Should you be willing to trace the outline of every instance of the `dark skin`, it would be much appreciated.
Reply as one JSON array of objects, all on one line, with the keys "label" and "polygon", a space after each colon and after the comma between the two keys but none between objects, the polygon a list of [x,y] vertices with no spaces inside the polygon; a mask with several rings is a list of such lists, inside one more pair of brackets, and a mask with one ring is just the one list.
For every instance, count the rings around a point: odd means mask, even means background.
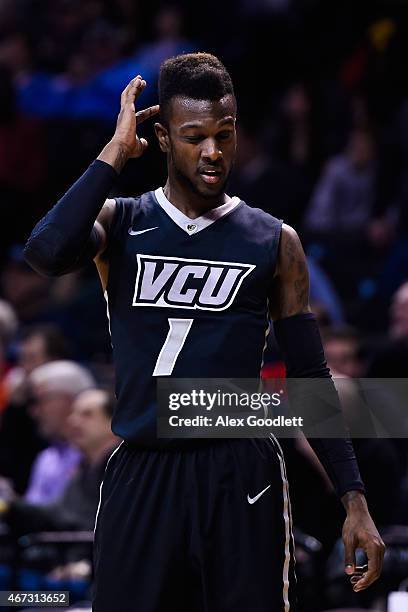
[{"label": "dark skin", "polygon": [[[171,104],[171,119],[167,127],[160,123],[154,124],[161,150],[167,155],[168,177],[164,190],[166,197],[185,214],[193,219],[211,209],[223,204],[229,199],[225,192],[225,187],[231,171],[236,149],[236,135],[235,126],[236,116],[234,96],[227,95],[218,101],[194,100],[186,98],[175,98]],[[206,171],[213,174],[210,184],[204,180]]]},{"label": "dark skin", "polygon": [[[166,197],[186,215],[193,219],[229,200],[225,188],[233,164],[236,147],[236,105],[233,97],[228,95],[218,101],[196,100],[181,97],[172,99],[167,126],[156,122],[155,129],[160,147],[167,157],[168,177],[164,190]],[[350,576],[355,592],[365,589],[377,579],[381,572],[385,546],[369,513],[364,495],[358,491],[350,491],[341,498],[347,514],[342,533],[345,550],[345,572]],[[306,259],[299,237],[294,229],[283,224],[277,266],[274,277],[274,296],[271,317],[274,321],[302,313],[310,312],[309,297],[309,277]],[[158,113],[160,107],[154,106],[135,113],[135,102],[147,85],[140,75],[128,84],[121,97],[121,107],[114,136],[97,158],[109,164],[119,173],[128,159],[141,157],[148,143],[137,136],[137,125]],[[95,260],[103,287],[106,288],[109,263],[103,255],[108,243],[109,230],[115,208],[115,200],[107,200],[94,225],[101,238],[101,248]],[[355,560],[356,548],[364,549],[368,559],[368,567],[357,567]]]}]

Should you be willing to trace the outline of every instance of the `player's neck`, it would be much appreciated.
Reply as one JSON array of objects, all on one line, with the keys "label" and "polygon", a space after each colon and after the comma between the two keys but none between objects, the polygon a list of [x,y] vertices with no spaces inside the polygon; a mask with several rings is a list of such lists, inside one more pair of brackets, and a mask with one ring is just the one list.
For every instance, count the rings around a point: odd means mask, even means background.
[{"label": "player's neck", "polygon": [[192,219],[199,217],[203,214],[226,203],[230,199],[228,195],[223,193],[212,198],[204,198],[190,190],[185,189],[177,184],[171,183],[168,179],[163,189],[164,194],[169,201],[185,215]]}]

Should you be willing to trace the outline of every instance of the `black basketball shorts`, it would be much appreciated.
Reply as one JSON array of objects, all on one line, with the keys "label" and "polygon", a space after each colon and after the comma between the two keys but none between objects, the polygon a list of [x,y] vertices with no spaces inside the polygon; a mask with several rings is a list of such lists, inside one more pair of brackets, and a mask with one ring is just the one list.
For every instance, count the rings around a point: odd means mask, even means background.
[{"label": "black basketball shorts", "polygon": [[93,612],[286,612],[295,612],[295,596],[294,551],[288,486],[282,453],[277,441],[272,439],[236,439],[211,441],[192,450],[140,450],[123,442],[110,459],[101,488],[101,499],[97,514],[95,540],[95,576]]}]

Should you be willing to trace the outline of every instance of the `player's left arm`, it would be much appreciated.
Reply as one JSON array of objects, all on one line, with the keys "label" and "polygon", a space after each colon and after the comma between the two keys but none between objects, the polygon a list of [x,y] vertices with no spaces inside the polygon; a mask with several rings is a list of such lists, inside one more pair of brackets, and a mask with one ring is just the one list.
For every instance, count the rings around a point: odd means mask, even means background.
[{"label": "player's left arm", "polygon": [[273,293],[271,297],[271,308],[270,312],[271,316],[274,321],[299,314],[310,313],[311,311],[309,303],[309,275],[305,255],[299,238],[295,230],[289,226],[283,223],[278,252],[278,256],[273,285]]},{"label": "player's left arm", "polygon": [[[294,229],[284,224],[282,228],[277,264],[272,286],[270,315],[273,320],[276,339],[284,357],[288,377],[332,379],[326,363],[323,347],[316,319],[311,311],[309,301],[309,276],[306,258],[299,237]],[[348,438],[325,439],[310,438],[309,442],[327,471],[346,510],[347,515],[343,528],[342,536],[345,548],[345,572],[353,576],[351,580],[355,591],[359,591],[366,588],[380,576],[385,547],[369,513],[364,494],[364,488],[351,442]],[[366,553],[368,560],[367,572],[355,564],[355,552],[356,548],[362,548]],[[334,384],[329,380],[332,395],[331,402],[335,402],[341,410]]]}]

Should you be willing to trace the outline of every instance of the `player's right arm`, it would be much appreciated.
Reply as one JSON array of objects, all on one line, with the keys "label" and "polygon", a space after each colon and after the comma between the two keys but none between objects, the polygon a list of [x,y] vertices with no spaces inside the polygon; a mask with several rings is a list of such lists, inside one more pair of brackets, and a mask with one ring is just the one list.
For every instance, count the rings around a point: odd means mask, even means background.
[{"label": "player's right arm", "polygon": [[135,102],[146,86],[146,82],[138,75],[128,85],[122,93],[120,110],[114,135],[99,156],[50,211],[37,223],[26,245],[24,253],[26,261],[38,272],[48,276],[58,276],[79,269],[102,254],[106,249],[109,239],[109,231],[115,208],[114,200],[107,199],[118,176],[128,159],[140,157],[147,146],[146,140],[137,136],[136,130],[137,124],[157,113],[159,109],[157,105],[135,113]]}]

